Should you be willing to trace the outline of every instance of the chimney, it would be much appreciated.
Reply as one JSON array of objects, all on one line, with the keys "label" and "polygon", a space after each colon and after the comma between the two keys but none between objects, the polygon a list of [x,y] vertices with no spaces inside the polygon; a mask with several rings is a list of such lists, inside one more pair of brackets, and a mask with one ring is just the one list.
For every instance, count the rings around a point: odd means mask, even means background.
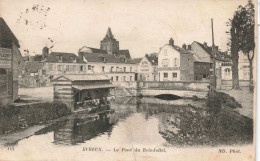
[{"label": "chimney", "polygon": [[182,48],[186,50],[186,45],[185,42],[182,46]]},{"label": "chimney", "polygon": [[188,45],[188,46],[187,50],[191,50],[191,45]]},{"label": "chimney", "polygon": [[49,48],[48,47],[44,47],[42,50],[42,60],[46,59],[49,53]]},{"label": "chimney", "polygon": [[173,46],[174,48],[174,40],[171,38],[169,41],[169,45]]},{"label": "chimney", "polygon": [[204,47],[207,47],[207,42],[205,42],[203,43]]}]

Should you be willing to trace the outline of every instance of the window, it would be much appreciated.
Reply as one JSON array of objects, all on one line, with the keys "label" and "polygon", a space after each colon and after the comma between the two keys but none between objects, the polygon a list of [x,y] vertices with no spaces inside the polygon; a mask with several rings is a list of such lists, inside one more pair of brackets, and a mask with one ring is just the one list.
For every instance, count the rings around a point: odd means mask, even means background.
[{"label": "window", "polygon": [[168,67],[169,61],[169,59],[163,59],[162,62],[162,66],[164,67]]},{"label": "window", "polygon": [[168,78],[168,73],[164,73],[164,78]]},{"label": "window", "polygon": [[66,71],[69,71],[69,65],[66,65]]},{"label": "window", "polygon": [[88,65],[88,70],[91,70],[91,65]]},{"label": "window", "polygon": [[116,67],[116,72],[118,72],[119,71],[119,67]]},{"label": "window", "polygon": [[132,72],[132,67],[130,67],[130,72]]},{"label": "window", "polygon": [[84,66],[82,64],[80,67],[80,71],[84,71]]},{"label": "window", "polygon": [[126,72],[126,67],[124,67],[124,72]]},{"label": "window", "polygon": [[71,71],[76,71],[76,65],[73,65],[73,70]]},{"label": "window", "polygon": [[104,63],[106,60],[106,59],[107,58],[103,57],[101,58]]},{"label": "window", "polygon": [[115,67],[111,66],[111,71],[112,73],[114,69],[113,68]]},{"label": "window", "polygon": [[119,80],[119,76],[116,76],[116,81],[118,81]]},{"label": "window", "polygon": [[58,71],[62,71],[63,70],[63,66],[62,65],[58,65]]},{"label": "window", "polygon": [[111,77],[112,82],[113,81],[113,77]]},{"label": "window", "polygon": [[177,62],[177,58],[174,58],[174,63],[173,63],[175,67],[178,66]]},{"label": "window", "polygon": [[6,75],[7,73],[6,69],[0,68],[0,75]]},{"label": "window", "polygon": [[102,72],[106,71],[105,70],[105,66],[102,66]]},{"label": "window", "polygon": [[42,75],[46,75],[46,70],[42,70]]},{"label": "window", "polygon": [[54,70],[54,68],[53,64],[49,64],[49,70],[52,71]]},{"label": "window", "polygon": [[94,66],[91,66],[92,72],[94,72]]},{"label": "window", "polygon": [[177,73],[172,73],[172,77],[175,78],[177,77]]},{"label": "window", "polygon": [[123,76],[123,81],[126,81],[126,76]]},{"label": "window", "polygon": [[207,78],[207,75],[205,74],[203,74],[203,78]]},{"label": "window", "polygon": [[58,62],[62,62],[62,56],[57,56],[58,60]]},{"label": "window", "polygon": [[130,76],[130,81],[132,81],[132,76]]}]

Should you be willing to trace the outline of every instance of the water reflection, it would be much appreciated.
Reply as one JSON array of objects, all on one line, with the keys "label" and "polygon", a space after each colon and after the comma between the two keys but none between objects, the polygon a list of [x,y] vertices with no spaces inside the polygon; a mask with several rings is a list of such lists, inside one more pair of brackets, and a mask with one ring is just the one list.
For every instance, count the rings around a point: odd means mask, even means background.
[{"label": "water reflection", "polygon": [[205,102],[201,101],[183,100],[185,99],[170,101],[162,100],[155,98],[121,98],[117,98],[117,99],[111,103],[112,110],[90,115],[80,114],[72,116],[67,119],[60,121],[35,132],[34,137],[45,135],[48,133],[53,133],[53,140],[51,141],[53,145],[71,145],[84,144],[94,140],[94,142],[101,139],[105,144],[124,142],[131,144],[155,144],[158,146],[166,145],[167,146],[177,146],[208,145],[212,146],[222,144],[229,145],[245,143],[252,143],[253,135],[253,120],[243,116],[228,109],[222,109],[218,112],[214,111],[210,111],[205,108]]}]

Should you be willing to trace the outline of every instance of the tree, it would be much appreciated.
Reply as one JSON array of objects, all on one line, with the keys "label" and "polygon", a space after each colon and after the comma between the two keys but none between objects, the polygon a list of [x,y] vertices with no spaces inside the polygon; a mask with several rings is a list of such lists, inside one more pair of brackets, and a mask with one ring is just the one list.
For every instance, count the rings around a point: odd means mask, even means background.
[{"label": "tree", "polygon": [[[247,54],[249,59],[249,51],[251,51],[254,47],[254,41],[251,40],[254,39],[254,28],[254,6],[251,0],[249,0],[248,4],[244,7],[240,5],[237,10],[234,14],[232,19],[229,19],[229,21],[227,25],[231,26],[229,33],[230,33],[230,42],[227,44],[230,46],[232,63],[232,89],[240,89],[239,85],[238,64],[239,55],[239,51],[242,51]],[[251,78],[251,73],[250,76]]]},{"label": "tree", "polygon": [[243,45],[242,49],[243,53],[247,55],[249,61],[250,73],[250,90],[253,90],[253,64],[255,45],[255,40],[254,38],[255,34],[254,30],[255,26],[255,14],[254,5],[252,2],[252,0],[249,0],[247,5],[245,6],[247,13],[246,19],[246,23],[244,26],[244,34],[243,36],[244,38],[242,43]]}]

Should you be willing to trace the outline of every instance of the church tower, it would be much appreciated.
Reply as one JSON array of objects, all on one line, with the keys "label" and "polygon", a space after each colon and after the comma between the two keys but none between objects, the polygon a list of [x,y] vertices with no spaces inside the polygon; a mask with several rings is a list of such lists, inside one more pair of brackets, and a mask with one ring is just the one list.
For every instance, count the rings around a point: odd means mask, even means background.
[{"label": "church tower", "polygon": [[108,52],[106,53],[113,54],[117,55],[119,51],[119,41],[117,41],[114,37],[110,28],[110,26],[107,31],[106,36],[104,38],[100,43],[100,49],[105,50]]}]

